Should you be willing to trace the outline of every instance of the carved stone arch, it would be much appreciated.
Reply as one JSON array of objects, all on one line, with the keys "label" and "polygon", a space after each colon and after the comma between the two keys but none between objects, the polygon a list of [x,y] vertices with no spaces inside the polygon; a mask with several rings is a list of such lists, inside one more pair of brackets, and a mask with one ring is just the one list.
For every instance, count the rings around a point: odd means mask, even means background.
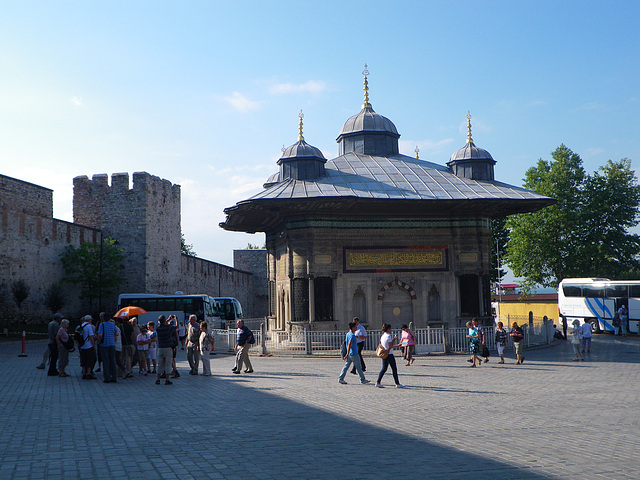
[{"label": "carved stone arch", "polygon": [[397,278],[392,281],[388,283],[381,288],[378,293],[378,300],[383,300],[384,297],[387,291],[391,289],[396,286],[405,290],[410,296],[412,301],[418,299],[415,290],[411,286]]},{"label": "carved stone arch", "polygon": [[361,285],[358,285],[355,290],[352,299],[353,305],[352,303],[354,317],[358,317],[363,323],[368,323],[369,321],[367,314],[368,314],[367,310],[366,295]]},{"label": "carved stone arch", "polygon": [[407,284],[397,280],[389,283],[382,288],[378,297],[381,302],[382,322],[391,324],[397,328],[402,324],[410,324],[414,319],[414,301],[416,297],[415,291]]}]

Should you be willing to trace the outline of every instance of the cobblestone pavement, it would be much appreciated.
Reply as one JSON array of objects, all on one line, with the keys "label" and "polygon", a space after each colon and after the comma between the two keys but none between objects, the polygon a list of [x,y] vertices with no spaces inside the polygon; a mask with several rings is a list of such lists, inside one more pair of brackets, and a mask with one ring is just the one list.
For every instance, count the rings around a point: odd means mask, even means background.
[{"label": "cobblestone pavement", "polygon": [[367,360],[369,385],[360,385],[356,376],[347,375],[348,386],[338,384],[337,378],[343,363],[339,358],[252,357],[255,374],[232,375],[233,358],[228,355],[212,356],[213,377],[188,376],[184,351],[179,351],[179,366],[183,374],[172,386],[155,385],[154,378],[137,376],[114,384],[81,380],[77,355],[71,354],[70,378],[47,377],[46,371],[36,369],[46,344],[41,342],[28,345],[26,358],[18,358],[19,344],[0,344],[3,377],[0,381],[0,479],[26,480],[67,478],[142,479],[388,479],[391,475],[415,478],[465,479],[636,479],[640,456],[640,402],[639,393],[640,337],[595,336],[591,354],[585,362],[572,362],[571,346],[563,342],[552,347],[525,352],[526,362],[516,367],[512,353],[504,366],[493,357],[489,363],[473,370],[462,356],[422,356],[410,367],[399,365],[400,381],[408,387],[396,390],[389,371],[383,380],[384,390],[373,387],[381,361],[373,356]]}]

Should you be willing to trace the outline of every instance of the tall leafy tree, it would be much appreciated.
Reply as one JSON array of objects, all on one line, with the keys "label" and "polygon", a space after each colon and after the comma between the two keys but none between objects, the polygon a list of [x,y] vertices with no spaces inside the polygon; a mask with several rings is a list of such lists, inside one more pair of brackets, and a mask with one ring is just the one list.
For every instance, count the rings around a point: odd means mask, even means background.
[{"label": "tall leafy tree", "polygon": [[496,218],[491,221],[491,242],[490,246],[491,256],[491,264],[492,268],[491,275],[491,281],[495,283],[501,282],[502,277],[506,274],[506,270],[503,268],[504,264],[504,257],[506,253],[506,247],[509,239],[508,232],[506,228],[506,217],[499,218]]},{"label": "tall leafy tree", "polygon": [[64,271],[64,281],[79,285],[80,289],[80,299],[87,300],[91,310],[95,300],[117,293],[117,288],[124,280],[122,269],[124,258],[124,251],[119,248],[115,240],[110,237],[103,240],[102,244],[96,243],[83,242],[80,247],[68,246],[61,255],[61,259]]},{"label": "tall leafy tree", "polygon": [[588,209],[583,213],[584,229],[585,255],[591,268],[584,270],[588,275],[615,278],[637,274],[640,267],[638,256],[640,249],[640,237],[629,230],[638,225],[640,198],[640,191],[635,174],[631,169],[631,161],[625,158],[617,162],[609,161],[585,181],[585,194],[588,199]]},{"label": "tall leafy tree", "polygon": [[523,287],[530,288],[537,284],[556,287],[560,280],[567,277],[608,276],[615,278],[637,267],[638,241],[637,235],[630,234],[628,229],[637,225],[640,200],[636,177],[627,159],[609,163],[591,176],[585,173],[581,158],[565,146],[561,144],[551,155],[552,161],[539,160],[536,166],[525,173],[524,186],[533,191],[555,198],[558,203],[537,212],[509,217],[506,225],[510,237],[505,258],[515,275],[524,278]]}]

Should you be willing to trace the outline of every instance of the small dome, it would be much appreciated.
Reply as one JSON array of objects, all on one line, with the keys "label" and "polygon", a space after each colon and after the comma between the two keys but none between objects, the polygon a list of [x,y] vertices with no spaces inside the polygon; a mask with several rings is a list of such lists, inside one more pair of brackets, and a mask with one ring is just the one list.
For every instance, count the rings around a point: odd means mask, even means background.
[{"label": "small dome", "polygon": [[392,121],[385,117],[377,114],[370,106],[362,109],[358,114],[353,116],[346,121],[340,132],[339,137],[355,133],[366,132],[381,132],[390,133],[399,137],[398,131]]},{"label": "small dome", "polygon": [[263,185],[264,188],[267,189],[279,183],[280,183],[280,173],[278,172],[273,174],[272,174]]},{"label": "small dome", "polygon": [[303,140],[299,140],[299,141],[283,150],[283,153],[280,159],[299,158],[312,157],[314,158],[325,159],[321,151],[317,148],[307,143]]},{"label": "small dome", "polygon": [[495,162],[490,153],[482,148],[476,147],[472,141],[467,142],[465,146],[457,151],[451,156],[450,161],[469,160],[490,160]]}]

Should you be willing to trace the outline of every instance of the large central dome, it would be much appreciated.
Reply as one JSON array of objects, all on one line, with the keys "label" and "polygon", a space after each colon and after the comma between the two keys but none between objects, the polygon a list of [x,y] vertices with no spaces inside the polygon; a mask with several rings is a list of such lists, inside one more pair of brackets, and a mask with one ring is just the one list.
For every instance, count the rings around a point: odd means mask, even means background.
[{"label": "large central dome", "polygon": [[338,141],[340,141],[340,137],[365,132],[373,132],[390,133],[398,137],[399,135],[395,126],[391,120],[375,112],[371,106],[363,108],[358,114],[351,117],[346,121],[339,134]]},{"label": "large central dome", "polygon": [[395,155],[399,153],[398,142],[399,135],[395,126],[389,119],[376,113],[369,102],[367,77],[369,73],[365,64],[364,77],[364,103],[361,110],[358,114],[351,117],[346,121],[337,139],[339,146],[339,154],[356,153],[381,156]]}]

